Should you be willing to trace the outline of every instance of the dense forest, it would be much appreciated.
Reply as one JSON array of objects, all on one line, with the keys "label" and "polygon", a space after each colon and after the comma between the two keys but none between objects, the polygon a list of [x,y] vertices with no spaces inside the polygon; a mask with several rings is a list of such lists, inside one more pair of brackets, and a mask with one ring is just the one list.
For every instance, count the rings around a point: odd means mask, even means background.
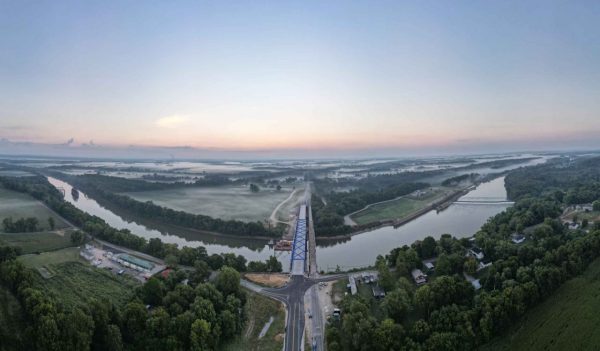
[{"label": "dense forest", "polygon": [[[327,329],[328,350],[472,350],[501,334],[528,310],[546,298],[565,281],[582,273],[591,262],[600,256],[600,222],[588,228],[573,230],[567,228],[559,218],[563,208],[569,204],[580,201],[590,202],[600,199],[598,178],[600,159],[596,158],[567,163],[556,161],[543,166],[516,170],[507,177],[507,189],[518,201],[514,206],[490,219],[475,236],[474,240],[453,238],[444,234],[439,240],[429,237],[412,245],[394,249],[385,257],[380,256],[376,263],[381,286],[387,293],[383,300],[366,299],[363,295],[345,296],[341,304],[343,315],[341,319],[330,324]],[[431,279],[427,284],[417,287],[412,283],[411,271],[417,267],[426,271],[422,260],[435,259],[435,271],[428,272]],[[469,249],[481,250],[486,258],[480,261],[467,253]],[[477,276],[481,288],[477,291],[464,274]],[[511,240],[513,233],[520,233],[527,239],[518,245]]]},{"label": "dense forest", "polygon": [[110,203],[110,204],[139,217],[167,224],[199,230],[239,236],[251,236],[274,237],[281,235],[280,228],[267,228],[260,222],[246,222],[235,220],[224,220],[204,215],[194,214],[157,205],[150,201],[144,202],[138,201],[128,196],[115,193],[121,192],[149,190],[173,185],[168,185],[121,178],[95,175],[71,176],[60,174],[52,174],[56,177],[62,179],[91,196]]},{"label": "dense forest", "polygon": [[188,284],[180,283],[189,276],[185,271],[176,271],[165,278],[152,278],[135,291],[129,303],[124,306],[116,306],[107,301],[100,301],[92,297],[87,298],[74,307],[65,307],[59,299],[37,287],[33,275],[38,274],[15,259],[19,251],[11,247],[0,247],[0,284],[18,300],[25,327],[18,335],[2,335],[0,349],[74,351],[99,350],[215,350],[226,340],[230,340],[241,332],[245,317],[242,310],[247,297],[240,287],[240,276],[236,270],[226,266],[222,267],[214,283],[205,282],[205,278],[192,271]]}]

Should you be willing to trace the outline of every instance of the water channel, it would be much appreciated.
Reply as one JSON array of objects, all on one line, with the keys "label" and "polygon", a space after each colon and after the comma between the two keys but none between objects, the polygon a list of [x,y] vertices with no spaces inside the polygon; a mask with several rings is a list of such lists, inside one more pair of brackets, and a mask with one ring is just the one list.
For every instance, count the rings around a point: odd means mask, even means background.
[{"label": "water channel", "polygon": [[[412,221],[397,228],[385,227],[363,233],[341,240],[318,240],[317,256],[319,269],[327,271],[333,270],[338,266],[342,268],[354,268],[373,264],[377,255],[385,255],[393,248],[410,244],[429,235],[438,238],[446,232],[457,237],[467,237],[472,235],[492,216],[502,211],[510,205],[507,204],[453,204],[439,213],[432,211]],[[50,177],[49,181],[55,186],[64,190],[65,200],[90,214],[100,217],[112,226],[119,229],[127,229],[137,235],[147,238],[160,238],[163,242],[194,247],[203,245],[209,254],[230,252],[244,256],[248,260],[264,260],[275,253],[283,264],[284,270],[289,264],[289,252],[276,252],[263,240],[227,237],[166,226],[128,217],[105,208],[96,201],[81,193],[78,199],[73,198],[70,185],[60,180]],[[461,199],[495,200],[506,199],[506,191],[504,187],[504,176],[480,185]]]}]

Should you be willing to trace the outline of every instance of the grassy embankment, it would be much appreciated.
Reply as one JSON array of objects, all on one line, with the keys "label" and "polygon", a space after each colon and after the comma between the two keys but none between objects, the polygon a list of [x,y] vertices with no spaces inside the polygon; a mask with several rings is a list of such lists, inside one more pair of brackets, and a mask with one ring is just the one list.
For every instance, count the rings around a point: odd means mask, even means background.
[{"label": "grassy embankment", "polygon": [[277,205],[288,197],[293,190],[289,187],[285,187],[280,191],[268,188],[261,188],[259,192],[253,194],[248,187],[238,186],[216,186],[214,187],[192,187],[152,191],[131,192],[123,194],[141,202],[151,201],[158,205],[195,214],[205,215],[226,220],[259,221],[267,220]]},{"label": "grassy embankment", "polygon": [[597,330],[600,326],[600,271],[600,259],[596,259],[588,268],[583,275],[569,280],[544,302],[531,310],[504,335],[481,348],[486,351],[511,350],[519,351],[556,350],[597,350],[600,343],[600,334]]},{"label": "grassy embankment", "polygon": [[359,225],[386,220],[400,219],[425,207],[433,202],[441,199],[448,194],[447,190],[436,189],[436,190],[424,196],[419,198],[407,196],[399,199],[378,204],[371,206],[364,210],[354,214],[350,217]]},{"label": "grassy embankment", "polygon": [[[280,351],[283,347],[283,336],[285,324],[285,311],[281,303],[255,293],[249,293],[246,307],[246,315],[248,319],[244,330],[242,336],[231,342],[223,347],[221,351],[231,351],[235,350],[252,351],[256,350],[267,351],[271,350],[276,351]],[[259,339],[259,333],[272,315],[274,320],[267,332],[265,336]]]}]

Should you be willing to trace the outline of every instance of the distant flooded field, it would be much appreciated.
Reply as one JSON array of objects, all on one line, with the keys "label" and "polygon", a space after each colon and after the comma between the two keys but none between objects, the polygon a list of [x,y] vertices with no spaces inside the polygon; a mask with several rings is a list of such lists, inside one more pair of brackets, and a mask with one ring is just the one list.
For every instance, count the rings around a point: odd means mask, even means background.
[{"label": "distant flooded field", "polygon": [[195,214],[200,214],[228,220],[232,219],[244,221],[266,221],[278,204],[287,199],[293,190],[290,186],[284,187],[279,191],[273,188],[267,188],[261,187],[260,191],[256,193],[251,192],[248,186],[235,185],[235,186],[201,187],[125,193],[138,201],[151,201],[158,205]]}]

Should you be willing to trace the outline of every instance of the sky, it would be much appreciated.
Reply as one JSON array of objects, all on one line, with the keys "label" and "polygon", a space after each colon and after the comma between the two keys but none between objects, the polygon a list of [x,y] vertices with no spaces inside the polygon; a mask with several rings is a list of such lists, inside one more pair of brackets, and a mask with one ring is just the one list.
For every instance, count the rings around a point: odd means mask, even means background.
[{"label": "sky", "polygon": [[58,1],[0,0],[0,153],[64,149],[82,152],[137,149],[150,152],[186,150],[186,155],[222,152],[249,154],[364,155],[431,154],[600,147],[600,2],[596,1],[180,1]]}]

